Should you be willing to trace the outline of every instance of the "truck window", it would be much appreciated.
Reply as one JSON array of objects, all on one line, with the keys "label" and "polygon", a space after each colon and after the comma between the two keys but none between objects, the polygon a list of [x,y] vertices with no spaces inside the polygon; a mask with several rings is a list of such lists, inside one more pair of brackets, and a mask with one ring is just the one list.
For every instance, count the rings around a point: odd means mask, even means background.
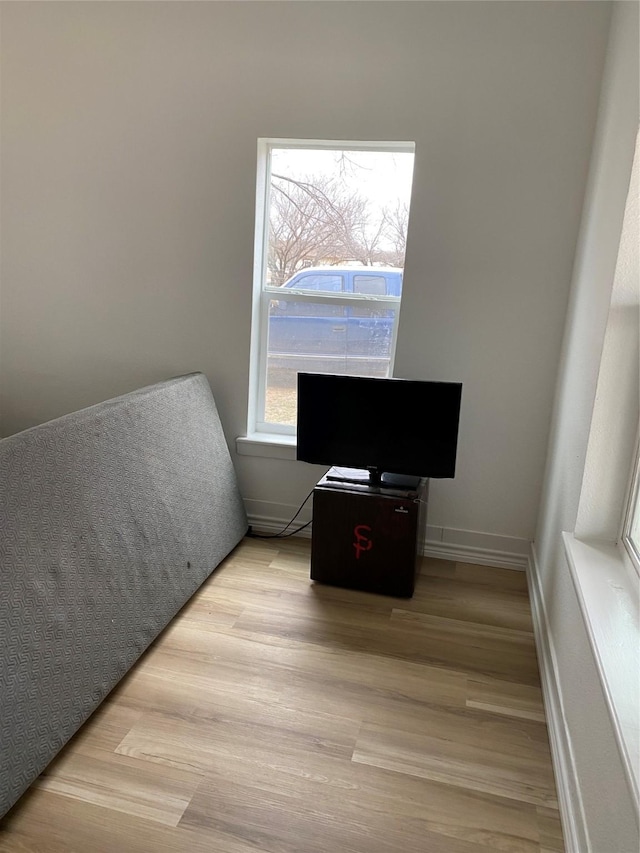
[{"label": "truck window", "polygon": [[303,275],[287,286],[296,289],[329,292],[342,292],[344,288],[343,276],[329,273],[327,274],[318,273]]},{"label": "truck window", "polygon": [[353,280],[354,285],[353,287],[354,293],[374,295],[387,295],[386,280],[384,276],[374,275],[354,275]]}]

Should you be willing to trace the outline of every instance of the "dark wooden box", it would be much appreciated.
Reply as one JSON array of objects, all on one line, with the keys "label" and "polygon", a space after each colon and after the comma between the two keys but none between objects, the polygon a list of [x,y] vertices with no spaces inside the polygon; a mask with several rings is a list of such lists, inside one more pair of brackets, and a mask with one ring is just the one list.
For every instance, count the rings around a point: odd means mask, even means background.
[{"label": "dark wooden box", "polygon": [[311,578],[318,582],[399,597],[412,597],[426,523],[427,481],[421,481],[416,489],[384,489],[362,485],[339,484],[324,477],[315,488],[313,498],[313,525],[311,567]]}]

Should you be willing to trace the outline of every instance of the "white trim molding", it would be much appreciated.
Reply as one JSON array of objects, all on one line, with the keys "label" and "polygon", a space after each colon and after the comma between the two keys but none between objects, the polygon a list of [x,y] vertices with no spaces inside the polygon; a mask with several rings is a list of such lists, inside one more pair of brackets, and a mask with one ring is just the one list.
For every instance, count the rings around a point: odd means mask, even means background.
[{"label": "white trim molding", "polygon": [[558,797],[559,808],[564,836],[566,853],[591,853],[591,848],[588,840],[583,802],[577,780],[575,761],[570,737],[563,706],[555,653],[540,582],[540,578],[535,550],[532,545],[527,566],[527,576],[540,675]]},{"label": "white trim molding", "polygon": [[282,459],[292,461],[296,461],[296,439],[295,435],[287,436],[280,434],[269,435],[265,433],[258,435],[254,433],[246,436],[240,436],[236,438],[236,452],[240,455]]},{"label": "white trim molding", "polygon": [[[432,526],[428,525],[423,550],[423,556],[458,562],[472,563],[524,571],[527,566],[530,544],[529,540],[487,533]],[[272,535],[279,533],[288,525],[298,508],[273,502],[250,500],[244,500],[249,522],[253,530],[262,533]],[[311,500],[289,527],[287,533],[297,529],[311,520]],[[311,536],[312,525],[310,525],[296,535],[307,538]]]},{"label": "white trim molding", "polygon": [[442,527],[428,526],[423,552],[425,556],[450,560],[524,571],[527,566],[530,540],[490,533]]}]

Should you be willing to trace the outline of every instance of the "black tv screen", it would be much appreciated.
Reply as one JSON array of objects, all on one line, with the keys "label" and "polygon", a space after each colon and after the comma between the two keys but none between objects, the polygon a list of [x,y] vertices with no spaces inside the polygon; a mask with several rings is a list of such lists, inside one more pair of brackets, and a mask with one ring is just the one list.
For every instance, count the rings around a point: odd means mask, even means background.
[{"label": "black tv screen", "polygon": [[383,472],[429,478],[452,478],[455,474],[458,432],[462,387],[462,383],[398,379],[383,379],[326,374],[298,373],[297,459],[311,463],[369,470],[373,482],[378,481]]}]

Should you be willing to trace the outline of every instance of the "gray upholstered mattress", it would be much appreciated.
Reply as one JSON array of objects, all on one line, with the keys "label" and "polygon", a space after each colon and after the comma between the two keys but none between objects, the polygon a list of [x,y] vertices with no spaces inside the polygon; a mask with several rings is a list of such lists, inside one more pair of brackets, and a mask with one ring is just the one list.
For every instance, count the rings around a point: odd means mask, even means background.
[{"label": "gray upholstered mattress", "polygon": [[166,381],[66,416],[0,441],[0,817],[7,811],[219,563],[247,532],[247,521],[230,457],[207,379],[200,373]]}]

